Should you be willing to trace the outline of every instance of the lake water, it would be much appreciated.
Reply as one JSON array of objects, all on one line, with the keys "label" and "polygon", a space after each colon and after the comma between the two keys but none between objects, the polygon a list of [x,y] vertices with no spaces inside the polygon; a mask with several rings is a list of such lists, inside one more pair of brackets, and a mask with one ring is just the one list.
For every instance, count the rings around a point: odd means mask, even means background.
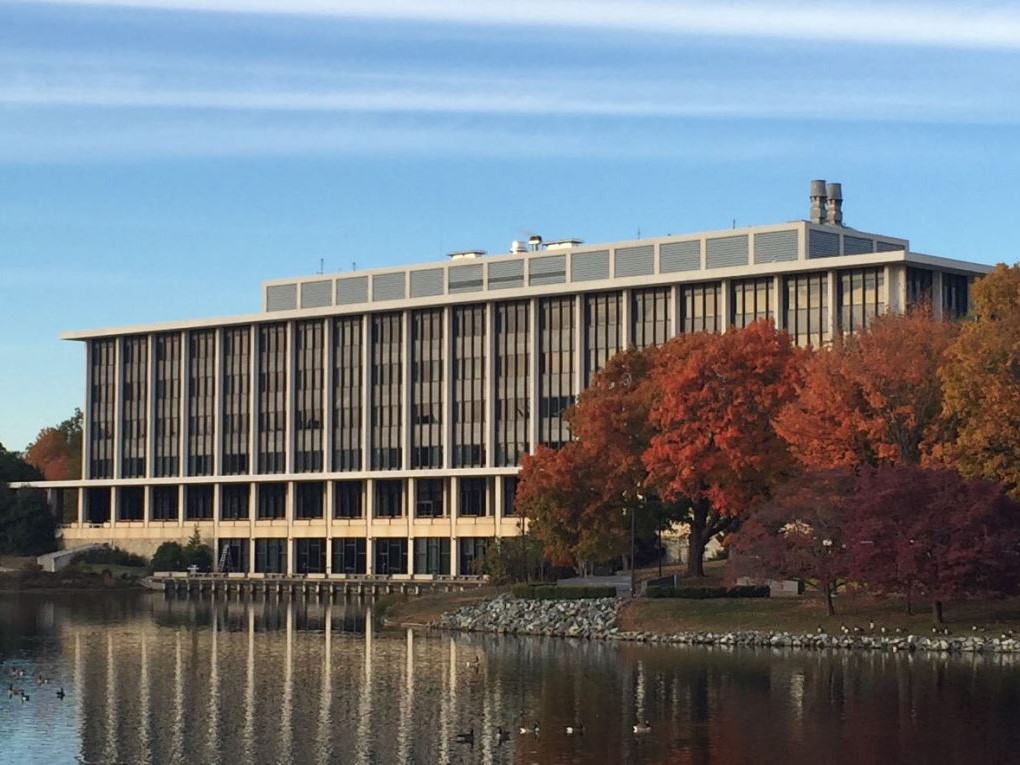
[{"label": "lake water", "polygon": [[[0,645],[4,690],[12,682],[30,695],[28,703],[0,692],[0,763],[622,763],[979,763],[1020,762],[1020,662],[1009,658],[930,658],[901,654],[835,653],[616,645],[550,639],[439,635],[383,630],[373,625],[371,607],[357,600],[270,600],[178,599],[155,594],[0,597]],[[518,736],[520,719],[540,722],[540,735]],[[584,736],[568,737],[562,728],[576,721],[584,722]],[[647,718],[652,733],[635,737],[630,726]],[[456,734],[474,728],[474,746],[456,742]],[[508,742],[496,741],[497,725],[514,729]],[[52,683],[38,685],[40,673]]]}]

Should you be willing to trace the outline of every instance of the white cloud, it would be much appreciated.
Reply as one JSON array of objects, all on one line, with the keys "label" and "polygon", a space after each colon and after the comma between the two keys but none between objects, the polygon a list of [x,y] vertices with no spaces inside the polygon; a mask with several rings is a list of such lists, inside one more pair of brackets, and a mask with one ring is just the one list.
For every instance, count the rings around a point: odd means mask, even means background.
[{"label": "white cloud", "polygon": [[[998,49],[1020,49],[1020,9],[1013,3],[902,3],[818,2],[810,3],[794,0],[729,1],[693,0],[670,2],[666,0],[509,0],[498,2],[483,0],[18,0],[29,4],[66,5],[238,14],[282,15],[493,26],[541,27],[684,36],[700,35]],[[819,61],[819,67],[834,65],[833,61]]]}]

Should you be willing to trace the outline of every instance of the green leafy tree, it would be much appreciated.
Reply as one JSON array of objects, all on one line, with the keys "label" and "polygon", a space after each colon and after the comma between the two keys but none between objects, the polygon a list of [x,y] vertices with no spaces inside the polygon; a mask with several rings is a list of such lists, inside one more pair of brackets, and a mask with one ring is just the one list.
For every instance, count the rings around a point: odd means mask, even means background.
[{"label": "green leafy tree", "polygon": [[0,485],[0,553],[11,555],[38,555],[50,552],[56,549],[56,521],[47,503],[43,493],[35,490],[25,489],[14,491],[4,485]]},{"label": "green leafy tree", "polygon": [[161,544],[154,554],[151,561],[151,567],[153,571],[182,571],[186,569],[184,549],[180,543],[175,541],[172,541]]},{"label": "green leafy tree", "polygon": [[42,474],[34,467],[26,462],[18,452],[8,451],[0,442],[0,484],[24,481],[36,481],[42,479]]},{"label": "green leafy tree", "polygon": [[194,532],[183,549],[183,559],[185,568],[193,565],[197,567],[199,571],[212,571],[213,557],[211,548],[203,542],[199,531],[196,525]]}]

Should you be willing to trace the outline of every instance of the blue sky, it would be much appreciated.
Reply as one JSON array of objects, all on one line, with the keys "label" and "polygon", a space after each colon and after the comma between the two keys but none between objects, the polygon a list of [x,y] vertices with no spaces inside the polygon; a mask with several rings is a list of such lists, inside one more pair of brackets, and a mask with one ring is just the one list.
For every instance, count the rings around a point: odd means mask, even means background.
[{"label": "blue sky", "polygon": [[0,443],[22,449],[45,424],[57,423],[83,402],[83,349],[56,339],[61,330],[253,312],[260,308],[260,280],[330,270],[431,260],[454,248],[499,251],[530,233],[598,241],[795,219],[806,216],[808,180],[817,177],[843,181],[848,225],[909,238],[915,250],[990,263],[1017,260],[1016,218],[1020,203],[1020,2],[871,2],[502,0],[0,0]]}]

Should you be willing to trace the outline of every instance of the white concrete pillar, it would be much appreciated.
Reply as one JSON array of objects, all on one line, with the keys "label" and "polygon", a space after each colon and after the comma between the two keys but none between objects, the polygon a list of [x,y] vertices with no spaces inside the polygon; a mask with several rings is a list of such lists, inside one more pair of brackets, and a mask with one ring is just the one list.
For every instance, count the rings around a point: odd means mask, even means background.
[{"label": "white concrete pillar", "polygon": [[486,314],[485,325],[484,359],[485,375],[484,387],[485,397],[485,420],[484,424],[486,460],[485,465],[491,468],[496,464],[496,412],[497,391],[496,372],[496,341],[497,329],[495,304],[490,300],[485,307]]},{"label": "white concrete pillar", "polygon": [[285,438],[284,442],[285,460],[285,472],[293,475],[295,467],[295,424],[296,402],[296,387],[295,383],[297,346],[296,339],[296,322],[289,320],[286,324],[285,334],[286,354],[285,358],[286,372],[285,395]]},{"label": "white concrete pillar", "polygon": [[731,326],[732,309],[731,280],[727,279],[723,279],[720,283],[718,312],[719,320],[718,332],[725,333]]},{"label": "white concrete pillar", "polygon": [[529,303],[529,323],[528,352],[530,359],[529,370],[529,434],[528,439],[529,451],[534,451],[539,443],[540,377],[540,332],[541,328],[540,315],[537,298],[530,298]]}]

